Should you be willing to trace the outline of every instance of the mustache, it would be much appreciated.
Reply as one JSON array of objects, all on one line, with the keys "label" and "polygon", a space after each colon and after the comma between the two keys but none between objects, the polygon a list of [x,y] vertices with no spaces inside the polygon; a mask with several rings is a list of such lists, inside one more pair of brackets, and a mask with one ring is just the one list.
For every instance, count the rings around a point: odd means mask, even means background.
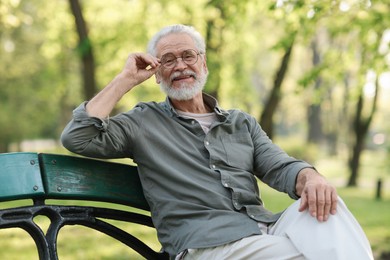
[{"label": "mustache", "polygon": [[183,76],[190,76],[194,77],[195,81],[197,78],[197,74],[194,72],[190,70],[184,70],[186,71],[178,72],[174,72],[170,77],[170,81],[172,81],[176,78]]}]

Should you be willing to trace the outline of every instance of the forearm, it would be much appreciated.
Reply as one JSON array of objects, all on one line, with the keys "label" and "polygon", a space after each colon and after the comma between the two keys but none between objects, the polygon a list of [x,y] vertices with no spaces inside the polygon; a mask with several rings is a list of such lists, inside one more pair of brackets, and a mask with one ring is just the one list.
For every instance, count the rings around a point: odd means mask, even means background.
[{"label": "forearm", "polygon": [[89,116],[103,119],[108,117],[115,106],[124,95],[135,86],[135,83],[128,77],[122,73],[116,76],[106,87],[87,103],[86,110]]},{"label": "forearm", "polygon": [[129,118],[125,119],[128,124],[125,127],[119,116],[112,120],[106,119],[120,99],[129,91],[155,74],[158,69],[160,64],[158,59],[149,54],[137,53],[129,55],[122,71],[101,91],[93,98],[88,103],[84,103],[74,111],[72,120],[63,131],[61,138],[64,147],[73,152],[88,156],[107,158],[115,158],[129,156],[131,152],[128,136],[137,131],[132,128],[137,126],[137,123],[133,123]]},{"label": "forearm", "polygon": [[74,111],[74,117],[65,128],[61,135],[61,141],[64,147],[70,151],[81,155],[99,158],[119,158],[128,157],[130,149],[129,146],[129,140],[121,127],[116,127],[122,123],[115,122],[115,118],[108,120],[104,120],[94,117],[89,117],[85,110],[85,102]]},{"label": "forearm", "polygon": [[134,54],[130,54],[122,71],[100,92],[92,99],[91,99],[87,105],[86,110],[89,116],[104,119],[102,118],[107,118],[119,100],[129,91],[155,74],[159,67],[159,60],[148,54],[136,53]]}]

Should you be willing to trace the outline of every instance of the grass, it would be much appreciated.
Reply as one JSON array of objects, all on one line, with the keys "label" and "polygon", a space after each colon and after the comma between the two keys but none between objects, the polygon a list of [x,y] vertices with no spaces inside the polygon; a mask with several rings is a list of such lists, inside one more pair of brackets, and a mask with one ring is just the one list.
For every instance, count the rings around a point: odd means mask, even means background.
[{"label": "grass", "polygon": [[[63,260],[84,259],[86,260],[91,259],[144,259],[138,253],[119,242],[97,231],[79,225],[63,227],[59,233],[58,240],[58,251],[59,259]],[[0,259],[14,260],[25,259],[38,259],[38,254],[32,239],[26,232],[20,229],[6,229],[0,231]],[[147,242],[149,246],[158,251],[162,248],[158,241],[155,229],[144,226],[111,220],[108,222],[128,232],[142,240]],[[128,211],[128,207],[117,205],[112,205],[108,203],[100,203],[80,201],[68,201],[64,204],[72,204],[105,207],[105,206]],[[43,216],[39,216],[33,219],[45,232],[50,224],[49,219]],[[23,201],[0,203],[0,208],[4,208],[31,204],[31,202],[25,200]],[[49,201],[54,203],[57,201]]]},{"label": "grass", "polygon": [[[340,160],[332,158],[326,158],[317,161],[316,166],[332,183],[338,187],[338,192],[363,228],[371,244],[376,259],[380,259],[381,252],[390,252],[390,176],[386,172],[387,168],[380,163],[376,163],[375,160],[383,157],[368,153],[363,160],[362,171],[359,181],[359,188],[344,188],[347,176],[347,169]],[[94,259],[100,260],[111,259],[144,259],[135,252],[124,245],[100,233],[81,226],[67,226],[61,230],[58,240],[58,252],[61,260],[85,259],[85,260]],[[23,259],[38,259],[34,243],[29,235],[25,231],[14,229],[0,230],[0,259],[18,260]],[[282,211],[293,201],[286,195],[275,191],[264,185],[260,184],[263,199],[267,208],[274,212]],[[161,247],[157,239],[155,230],[147,227],[113,221],[117,225],[147,242],[154,249],[158,251]],[[375,182],[378,177],[383,178],[385,184],[381,201],[375,199]],[[0,203],[0,208],[23,205],[26,201]],[[49,222],[45,217],[39,217],[34,220],[46,230]]]},{"label": "grass", "polygon": [[[377,260],[381,252],[390,251],[390,198],[388,196],[380,201],[373,199],[372,191],[358,188],[348,189],[340,188],[339,193],[346,203],[351,211],[362,226],[372,245]],[[61,230],[58,240],[58,249],[60,260],[85,259],[143,259],[137,253],[118,242],[100,233],[81,226],[67,226]],[[25,259],[38,259],[34,243],[27,233],[23,231],[14,229],[1,230],[0,235],[0,258],[12,260]],[[266,204],[266,207],[275,212],[285,209],[293,201],[284,194],[276,192],[261,184],[262,197]],[[117,221],[111,221],[123,229],[148,242],[149,245],[156,250],[160,250],[160,244],[158,243],[155,230],[147,227],[142,227]],[[34,220],[46,229],[49,222],[45,217],[40,217]],[[8,207],[13,205],[13,203],[6,203]],[[4,203],[0,203],[0,207],[4,208]]]}]

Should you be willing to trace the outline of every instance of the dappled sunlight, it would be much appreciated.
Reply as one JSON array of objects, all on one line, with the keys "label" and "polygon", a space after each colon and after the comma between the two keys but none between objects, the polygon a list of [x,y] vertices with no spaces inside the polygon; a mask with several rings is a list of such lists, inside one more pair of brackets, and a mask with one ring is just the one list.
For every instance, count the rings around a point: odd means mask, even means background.
[{"label": "dappled sunlight", "polygon": [[0,232],[0,259],[39,259],[37,250],[34,242],[31,236],[25,231],[21,229],[2,229]]},{"label": "dappled sunlight", "polygon": [[[77,225],[75,226],[67,226],[61,229],[58,240],[58,251],[60,259],[68,260],[79,259],[144,259],[135,251],[118,241],[111,238],[106,235],[94,230],[81,226]],[[137,226],[129,224],[123,224],[119,227],[143,240],[148,242],[147,244],[158,251],[162,248],[156,239],[155,230],[150,228]]]},{"label": "dappled sunlight", "polygon": [[[386,1],[356,0],[325,1],[253,0],[212,1],[208,0],[190,1],[185,0],[167,1],[113,0],[109,2],[100,0],[76,1],[85,24],[76,19],[69,1],[0,0],[0,127],[0,152],[28,152],[70,154],[59,142],[61,132],[72,117],[72,111],[84,101],[88,100],[121,73],[129,53],[144,53],[150,37],[162,26],[179,23],[193,25],[206,39],[206,59],[209,76],[205,91],[216,96],[222,109],[236,108],[254,116],[274,142],[294,157],[311,163],[339,189],[370,238],[375,252],[390,251],[389,219],[390,181],[390,105],[390,6]],[[60,232],[59,245],[61,259],[141,259],[130,249],[98,232],[79,226],[67,226]],[[25,260],[38,254],[32,240],[25,231],[0,230],[0,259],[15,259],[16,251]],[[165,97],[153,76],[127,93],[117,104],[109,118],[120,112],[128,111],[140,102],[163,101]],[[275,192],[261,184],[265,206],[273,211],[283,210],[291,201],[286,195]],[[154,249],[160,250],[154,229],[135,227],[119,224],[123,228],[148,240]],[[47,231],[48,219],[43,216],[33,219]],[[382,184],[382,200],[374,200],[378,183]],[[26,203],[18,201],[10,203],[0,203],[0,208]],[[114,161],[134,164],[130,159],[115,159]],[[346,188],[347,182],[356,187]]]}]

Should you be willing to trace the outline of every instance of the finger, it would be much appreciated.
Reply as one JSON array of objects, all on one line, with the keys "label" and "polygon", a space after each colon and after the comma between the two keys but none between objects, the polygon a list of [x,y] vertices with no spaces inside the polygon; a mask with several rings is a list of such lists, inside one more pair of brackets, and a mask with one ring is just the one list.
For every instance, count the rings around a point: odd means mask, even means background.
[{"label": "finger", "polygon": [[307,201],[307,197],[305,193],[301,196],[300,206],[298,210],[300,211],[298,212],[301,212],[307,209],[308,205]]},{"label": "finger", "polygon": [[159,66],[160,64],[160,63],[159,59],[149,54],[147,54],[147,55],[143,57],[146,64],[148,64],[150,67],[155,68]]},{"label": "finger", "polygon": [[143,75],[141,77],[145,80],[149,78],[155,74],[157,72],[158,68],[159,67],[152,67],[148,68],[144,70],[140,70],[138,73],[139,75]]},{"label": "finger", "polygon": [[140,53],[136,53],[129,57],[132,58],[135,60],[135,64],[137,68],[142,70],[146,69],[155,68],[159,66],[159,62],[157,58],[149,54]]},{"label": "finger", "polygon": [[147,64],[152,68],[158,68],[160,66],[160,62],[156,60],[152,60]]},{"label": "finger", "polygon": [[309,211],[312,217],[317,217],[317,195],[315,191],[310,191],[312,192],[308,192],[308,205]]},{"label": "finger", "polygon": [[334,189],[331,194],[331,200],[332,202],[330,212],[333,216],[334,215],[337,213],[337,209],[338,199],[337,193]]},{"label": "finger", "polygon": [[324,215],[324,221],[326,221],[328,220],[332,205],[332,191],[327,189],[325,192],[325,198]]},{"label": "finger", "polygon": [[324,221],[324,217],[325,213],[324,211],[325,205],[325,192],[321,189],[319,190],[317,190],[317,199],[316,206],[317,216],[317,220],[321,222]]}]

